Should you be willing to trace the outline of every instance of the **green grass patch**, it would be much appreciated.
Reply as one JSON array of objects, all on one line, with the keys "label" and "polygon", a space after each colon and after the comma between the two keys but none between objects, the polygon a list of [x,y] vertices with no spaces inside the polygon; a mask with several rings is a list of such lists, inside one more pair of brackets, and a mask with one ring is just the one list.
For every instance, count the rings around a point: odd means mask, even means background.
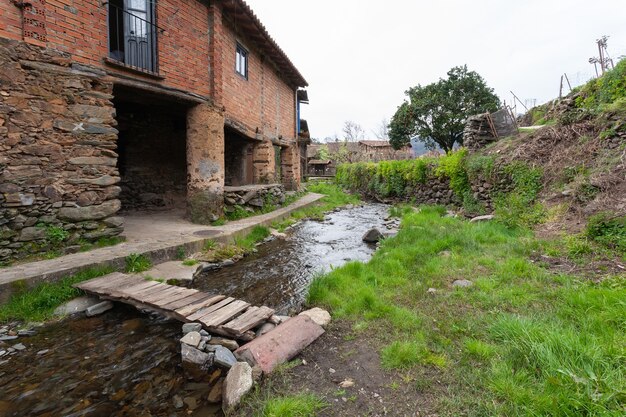
[{"label": "green grass patch", "polygon": [[86,270],[75,275],[64,278],[58,282],[52,283],[43,283],[30,290],[24,287],[17,288],[16,292],[6,304],[0,306],[0,322],[6,322],[10,320],[18,320],[26,322],[41,322],[51,318],[55,308],[67,301],[81,294],[81,291],[73,287],[74,284],[101,276],[113,272],[115,269],[108,267],[102,268],[94,268]]},{"label": "green grass patch", "polygon": [[198,264],[199,262],[198,260],[192,259],[187,259],[181,262],[185,266],[193,266]]},{"label": "green grass patch", "polygon": [[266,238],[270,235],[270,231],[268,227],[262,226],[255,226],[249,234],[244,237],[235,239],[235,244],[241,248],[245,251],[249,251],[253,249],[256,245],[256,243],[260,242]]},{"label": "green grass patch", "polygon": [[[330,309],[334,318],[348,320],[368,329],[367,338],[380,347],[382,367],[410,375],[420,375],[422,391],[443,384],[447,389],[433,393],[438,399],[436,411],[442,415],[465,415],[467,410],[476,410],[476,415],[548,416],[622,416],[626,400],[626,302],[626,280],[623,276],[609,276],[599,281],[552,271],[530,259],[530,254],[560,254],[582,259],[596,255],[595,247],[585,245],[587,237],[570,238],[551,244],[540,241],[522,227],[510,227],[500,222],[471,223],[457,218],[443,217],[441,207],[422,207],[421,211],[403,210],[402,228],[396,237],[385,240],[368,264],[352,262],[316,278],[311,286],[307,302]],[[469,279],[475,284],[469,288],[452,288],[455,279]],[[538,188],[531,184],[525,191],[532,194]],[[438,289],[434,294],[427,291],[430,287]]]},{"label": "green grass patch", "polygon": [[327,404],[320,398],[313,394],[297,394],[297,395],[274,397],[270,398],[262,405],[262,410],[256,415],[262,417],[312,417],[316,416],[318,412],[326,408]]}]

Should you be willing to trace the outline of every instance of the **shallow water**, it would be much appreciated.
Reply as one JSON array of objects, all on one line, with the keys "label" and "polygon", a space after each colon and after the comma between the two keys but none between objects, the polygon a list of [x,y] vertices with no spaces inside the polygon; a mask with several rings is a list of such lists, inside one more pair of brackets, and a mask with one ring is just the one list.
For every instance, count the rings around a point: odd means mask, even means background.
[{"label": "shallow water", "polygon": [[260,246],[257,253],[234,265],[218,271],[209,272],[197,278],[193,287],[212,293],[224,294],[243,299],[255,305],[266,305],[274,308],[280,313],[286,313],[291,309],[296,309],[304,301],[309,283],[316,274],[342,265],[351,260],[367,261],[373,254],[375,246],[362,243],[362,237],[371,227],[377,227],[384,231],[383,222],[387,214],[388,206],[380,204],[368,204],[350,209],[329,213],[324,221],[305,221],[288,231],[287,239],[280,238]]},{"label": "shallow water", "polygon": [[[69,319],[41,327],[35,336],[17,340],[27,346],[27,350],[14,354],[8,363],[0,365],[0,416],[211,416],[220,415],[219,406],[207,405],[208,385],[186,381],[181,367],[179,350],[180,324],[143,314],[130,307],[121,305],[103,315],[93,318]],[[259,252],[232,266],[200,277],[194,287],[199,289],[241,298],[255,305],[270,305],[283,314],[299,306],[304,299],[309,283],[316,273],[352,260],[368,261],[376,247],[361,242],[362,235],[371,227],[381,227],[388,207],[378,204],[367,205],[330,213],[323,222],[305,221],[290,230],[287,239],[280,238],[259,247]],[[199,406],[191,413],[187,406],[176,410],[173,399],[175,395]]]}]

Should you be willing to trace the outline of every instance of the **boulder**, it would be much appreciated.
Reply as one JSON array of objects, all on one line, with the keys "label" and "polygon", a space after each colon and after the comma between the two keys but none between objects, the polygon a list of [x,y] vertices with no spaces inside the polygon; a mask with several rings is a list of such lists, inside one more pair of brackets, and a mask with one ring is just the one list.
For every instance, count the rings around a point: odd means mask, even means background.
[{"label": "boulder", "polygon": [[224,347],[232,351],[234,351],[239,348],[239,344],[234,340],[218,337],[214,337],[210,340],[212,345],[219,345]]},{"label": "boulder", "polygon": [[305,315],[299,315],[288,320],[278,326],[269,332],[253,340],[235,351],[235,355],[237,359],[247,361],[251,366],[259,365],[263,372],[267,374],[271,372],[278,365],[291,359],[324,333],[324,329],[313,321],[311,318]]},{"label": "boulder", "polygon": [[181,338],[180,342],[187,345],[192,347],[197,348],[201,341],[201,336],[199,332],[193,331],[186,334]]},{"label": "boulder", "polygon": [[183,367],[187,375],[191,378],[200,381],[209,378],[208,371],[213,366],[213,354],[203,352],[193,347],[183,343],[181,343],[181,354]]},{"label": "boulder", "polygon": [[220,379],[212,388],[209,393],[207,399],[209,403],[217,403],[221,402],[223,389],[223,379]]},{"label": "boulder", "polygon": [[327,311],[317,307],[301,312],[300,315],[305,315],[311,318],[314,322],[320,326],[325,327],[330,323],[331,319],[331,315]]},{"label": "boulder", "polygon": [[54,314],[61,316],[74,314],[83,312],[87,310],[88,308],[100,303],[101,302],[99,298],[88,296],[82,296],[71,300],[63,304],[55,309]]},{"label": "boulder", "polygon": [[463,280],[455,280],[452,285],[454,287],[464,288],[473,286],[474,285],[473,282],[465,279],[461,279]]},{"label": "boulder", "polygon": [[201,332],[203,326],[199,323],[184,323],[182,327],[182,331],[184,335],[185,335],[191,332]]},{"label": "boulder", "polygon": [[232,367],[237,361],[235,357],[231,351],[225,347],[220,345],[216,345],[214,351],[215,355],[214,360],[215,365],[217,365],[227,369]]},{"label": "boulder", "polygon": [[373,228],[366,232],[363,237],[362,240],[367,243],[376,243],[383,238],[383,234],[377,229]]},{"label": "boulder", "polygon": [[87,317],[92,317],[103,313],[113,308],[114,306],[112,302],[110,301],[104,301],[97,304],[93,305],[89,307],[85,310],[85,313]]},{"label": "boulder", "polygon": [[244,395],[248,393],[253,386],[252,369],[250,365],[244,362],[237,362],[229,371],[224,382],[222,390],[222,408],[226,414],[230,413],[241,401]]}]

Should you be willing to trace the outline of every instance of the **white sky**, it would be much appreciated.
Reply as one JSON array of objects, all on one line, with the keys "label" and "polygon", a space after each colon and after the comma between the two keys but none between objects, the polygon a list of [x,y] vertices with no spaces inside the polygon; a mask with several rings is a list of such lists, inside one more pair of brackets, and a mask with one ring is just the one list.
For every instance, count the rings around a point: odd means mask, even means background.
[{"label": "white sky", "polygon": [[608,52],[613,59],[626,54],[626,0],[415,0],[246,0],[277,42],[308,81],[310,105],[303,107],[303,118],[307,119],[313,138],[322,138],[341,133],[344,121],[351,120],[361,124],[371,138],[383,118],[389,119],[404,99],[404,91],[418,84],[428,84],[444,76],[451,67],[464,64],[481,74],[498,95],[508,103],[512,101],[511,89],[522,99],[537,99],[537,105],[558,96],[561,73],[567,73],[573,84],[580,84],[595,73],[588,59],[598,54],[595,40],[604,35],[609,35]]}]

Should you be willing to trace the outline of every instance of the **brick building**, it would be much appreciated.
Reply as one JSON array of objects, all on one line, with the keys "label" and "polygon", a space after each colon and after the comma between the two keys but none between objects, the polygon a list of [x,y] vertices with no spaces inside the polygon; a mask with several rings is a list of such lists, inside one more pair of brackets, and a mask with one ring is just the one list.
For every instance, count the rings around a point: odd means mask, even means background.
[{"label": "brick building", "polygon": [[299,134],[299,103],[304,101],[306,81],[243,0],[42,0],[0,0],[0,260],[36,249],[46,233],[44,225],[59,225],[72,233],[72,239],[92,239],[121,233],[124,223],[118,212],[157,207],[185,207],[193,222],[207,223],[223,213],[224,187],[279,182],[292,189],[299,187],[303,149],[307,139]]}]

